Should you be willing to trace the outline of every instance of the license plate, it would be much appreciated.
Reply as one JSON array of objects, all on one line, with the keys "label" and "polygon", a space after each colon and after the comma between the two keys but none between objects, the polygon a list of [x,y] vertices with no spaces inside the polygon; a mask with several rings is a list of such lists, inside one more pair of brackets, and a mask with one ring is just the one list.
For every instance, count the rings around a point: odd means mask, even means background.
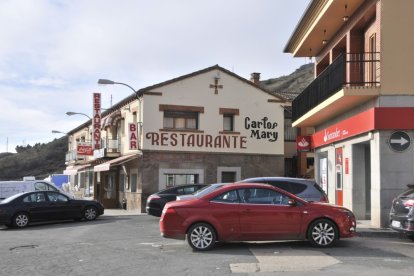
[{"label": "license plate", "polygon": [[398,228],[402,227],[401,226],[401,225],[400,221],[394,221],[396,220],[392,221],[392,226]]}]

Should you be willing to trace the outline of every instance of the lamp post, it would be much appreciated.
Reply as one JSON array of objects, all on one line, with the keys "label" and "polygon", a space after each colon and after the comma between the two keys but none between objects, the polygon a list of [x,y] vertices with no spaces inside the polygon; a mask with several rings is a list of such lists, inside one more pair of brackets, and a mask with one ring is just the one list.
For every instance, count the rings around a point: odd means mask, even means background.
[{"label": "lamp post", "polygon": [[136,96],[137,99],[140,100],[140,95],[137,90],[136,90],[131,86],[125,83],[117,82],[111,80],[105,79],[99,79],[98,82],[98,84],[105,85],[112,85],[116,84],[123,85],[129,88],[133,91]]},{"label": "lamp post", "polygon": [[50,132],[57,134],[58,133],[68,135],[68,133],[59,131],[57,130],[53,130]]},{"label": "lamp post", "polygon": [[[92,123],[92,118],[86,114],[84,113],[82,113],[69,111],[65,113],[67,114],[66,115],[70,116],[77,115],[82,115],[88,118]],[[90,141],[89,140],[89,125],[87,128],[87,135],[86,140]]]},{"label": "lamp post", "polygon": [[86,114],[77,112],[68,111],[67,113],[66,111],[66,115],[70,116],[77,115],[81,115],[85,116],[89,119],[92,120],[92,118]]}]

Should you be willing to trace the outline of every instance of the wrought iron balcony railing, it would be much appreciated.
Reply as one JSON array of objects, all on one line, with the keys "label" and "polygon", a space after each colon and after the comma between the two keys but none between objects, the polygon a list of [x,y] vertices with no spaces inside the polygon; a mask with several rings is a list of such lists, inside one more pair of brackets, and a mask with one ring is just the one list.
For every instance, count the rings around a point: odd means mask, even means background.
[{"label": "wrought iron balcony railing", "polygon": [[309,84],[301,94],[295,98],[292,104],[292,116],[293,122],[297,120],[309,111],[339,91],[344,87],[357,86],[380,86],[380,53],[374,52],[369,52],[367,53],[352,53],[342,54],[335,59],[313,82]]}]

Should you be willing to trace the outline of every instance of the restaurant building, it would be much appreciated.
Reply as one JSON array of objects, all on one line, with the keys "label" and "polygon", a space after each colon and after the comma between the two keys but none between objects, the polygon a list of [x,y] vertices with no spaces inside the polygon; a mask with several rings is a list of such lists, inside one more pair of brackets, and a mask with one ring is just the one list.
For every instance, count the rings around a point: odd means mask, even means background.
[{"label": "restaurant building", "polygon": [[389,225],[388,216],[393,198],[405,189],[407,184],[414,184],[414,149],[412,145],[414,132],[414,82],[412,82],[414,58],[412,54],[414,39],[412,35],[414,1],[406,0],[363,0],[343,1],[312,0],[294,31],[285,48],[285,52],[292,53],[294,57],[309,57],[315,59],[315,80],[292,102],[293,114],[293,126],[300,128],[303,138],[310,137],[315,159],[315,177],[328,194],[330,202],[350,207],[359,219],[371,220],[371,226],[382,227]]},{"label": "restaurant building", "polygon": [[69,133],[69,152],[77,152],[76,157],[69,160],[66,172],[72,174],[74,183],[84,181],[83,187],[89,191],[92,197],[102,202],[106,208],[124,207],[144,211],[145,200],[150,194],[170,186],[181,184],[231,182],[250,177],[263,176],[284,175],[284,116],[286,100],[284,96],[269,92],[259,87],[257,74],[252,74],[252,81],[247,80],[217,65],[196,72],[141,89],[102,113],[100,117],[100,143],[95,142],[93,154],[88,156],[79,155],[79,143],[91,137],[96,138],[96,133],[90,129],[96,127],[95,116],[93,124],[89,121]]}]

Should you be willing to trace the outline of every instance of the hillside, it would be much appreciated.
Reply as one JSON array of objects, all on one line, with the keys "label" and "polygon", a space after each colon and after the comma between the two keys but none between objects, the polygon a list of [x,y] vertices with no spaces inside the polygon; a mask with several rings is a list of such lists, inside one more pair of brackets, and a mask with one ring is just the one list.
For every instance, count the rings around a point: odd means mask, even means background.
[{"label": "hillside", "polygon": [[260,86],[272,92],[280,93],[286,96],[292,100],[310,84],[314,78],[314,63],[309,63],[311,64],[306,64],[297,69],[297,70],[289,75],[270,79],[261,81]]},{"label": "hillside", "polygon": [[[33,146],[29,146],[23,147],[19,145],[16,149],[17,153],[0,153],[0,180],[19,180],[26,176],[34,176],[38,179],[42,179],[52,174],[62,173],[65,168],[65,154],[68,150],[67,145],[67,137],[65,136],[45,144],[37,144]],[[261,81],[260,85],[264,88],[272,92],[280,93],[293,100],[314,78],[313,68],[313,64],[307,64],[302,66],[290,75]]]},{"label": "hillside", "polygon": [[22,146],[16,148],[17,153],[4,153],[0,154],[0,180],[20,180],[25,176],[34,176],[38,179],[43,179],[51,174],[62,173],[65,168],[65,154],[68,150],[67,145],[67,137],[65,136],[59,139],[56,139],[46,144],[37,144],[33,146],[21,147]]}]

